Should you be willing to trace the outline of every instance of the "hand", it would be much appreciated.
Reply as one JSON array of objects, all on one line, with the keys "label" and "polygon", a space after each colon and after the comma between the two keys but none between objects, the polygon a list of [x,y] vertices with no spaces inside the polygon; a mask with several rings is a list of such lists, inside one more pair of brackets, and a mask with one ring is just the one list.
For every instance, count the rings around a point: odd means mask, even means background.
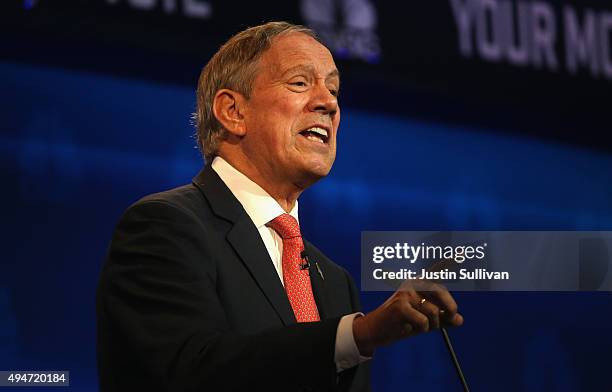
[{"label": "hand", "polygon": [[355,318],[353,322],[353,332],[356,344],[361,354],[367,356],[371,356],[377,347],[387,345],[404,338],[445,326],[459,326],[463,324],[463,318],[457,311],[457,304],[445,287],[438,284],[426,281],[405,281],[395,293],[378,308],[364,316]]}]

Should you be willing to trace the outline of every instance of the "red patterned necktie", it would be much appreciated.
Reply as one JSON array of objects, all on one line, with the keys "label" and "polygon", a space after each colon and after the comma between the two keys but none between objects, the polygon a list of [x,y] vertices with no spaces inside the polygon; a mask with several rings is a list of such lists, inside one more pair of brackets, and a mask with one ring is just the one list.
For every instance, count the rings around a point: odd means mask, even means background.
[{"label": "red patterned necktie", "polygon": [[283,243],[282,263],[283,271],[283,278],[286,292],[290,303],[298,323],[319,321],[320,319],[317,307],[314,298],[308,269],[301,269],[304,246],[297,220],[292,216],[285,213],[270,221],[267,225],[278,233],[282,239]]}]

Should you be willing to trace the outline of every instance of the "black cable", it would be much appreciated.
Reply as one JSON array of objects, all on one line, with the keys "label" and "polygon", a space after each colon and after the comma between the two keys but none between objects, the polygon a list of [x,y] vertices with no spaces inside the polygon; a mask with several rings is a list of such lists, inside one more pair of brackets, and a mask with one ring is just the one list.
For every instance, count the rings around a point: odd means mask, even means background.
[{"label": "black cable", "polygon": [[446,346],[449,352],[456,370],[465,392],[469,392],[469,387],[466,380],[461,368],[457,357],[454,350],[449,336],[446,328],[443,327],[440,329]]}]

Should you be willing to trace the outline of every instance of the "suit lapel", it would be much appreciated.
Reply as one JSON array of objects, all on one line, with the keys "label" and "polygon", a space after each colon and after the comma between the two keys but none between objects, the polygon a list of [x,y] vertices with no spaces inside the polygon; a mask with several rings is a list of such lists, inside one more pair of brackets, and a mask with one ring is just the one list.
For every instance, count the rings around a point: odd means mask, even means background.
[{"label": "suit lapel", "polygon": [[239,255],[246,266],[264,293],[283,321],[285,325],[297,323],[295,317],[290,305],[288,298],[259,233],[248,216],[247,219],[236,222],[232,229],[228,234],[228,240]]},{"label": "suit lapel", "polygon": [[[325,288],[326,283],[324,279],[325,273],[322,269],[321,264],[317,261],[316,253],[310,243],[304,240],[304,244],[306,252],[309,256],[310,265],[309,272],[313,292],[321,320],[325,319],[327,317],[326,312],[329,307],[328,301]],[[321,277],[319,270],[323,275]]]},{"label": "suit lapel", "polygon": [[285,292],[265,246],[257,229],[238,201],[210,165],[206,165],[204,169],[194,178],[193,183],[202,192],[209,202],[214,213],[232,223],[232,227],[227,234],[226,239],[238,255],[262,291],[285,325],[294,324],[296,320]]}]

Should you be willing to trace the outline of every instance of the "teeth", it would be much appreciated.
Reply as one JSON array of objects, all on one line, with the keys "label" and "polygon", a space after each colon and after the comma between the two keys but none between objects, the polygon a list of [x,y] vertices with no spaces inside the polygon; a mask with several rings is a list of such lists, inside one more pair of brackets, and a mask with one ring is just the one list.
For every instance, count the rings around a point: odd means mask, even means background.
[{"label": "teeth", "polygon": [[310,135],[306,136],[307,139],[313,141],[319,142],[320,143],[324,143],[322,139],[316,136],[312,135]]},{"label": "teeth", "polygon": [[326,139],[328,136],[328,134],[326,130],[322,128],[317,127],[313,127],[313,128],[308,129],[308,131],[319,134],[325,137]]}]

